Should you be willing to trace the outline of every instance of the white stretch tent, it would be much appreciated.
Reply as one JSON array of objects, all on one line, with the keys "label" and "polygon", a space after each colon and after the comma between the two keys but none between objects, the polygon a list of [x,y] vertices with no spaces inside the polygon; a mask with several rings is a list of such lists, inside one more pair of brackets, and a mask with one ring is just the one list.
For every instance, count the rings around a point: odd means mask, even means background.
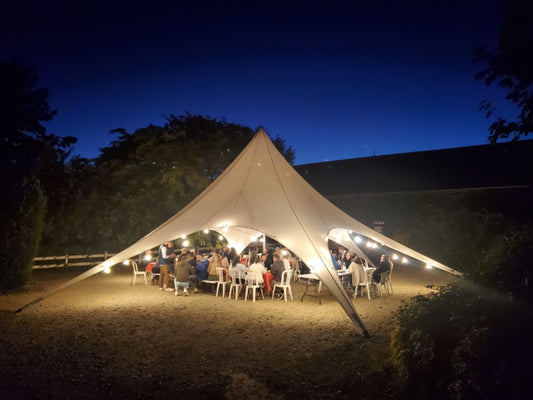
[{"label": "white stretch tent", "polygon": [[346,292],[333,268],[328,246],[328,238],[361,255],[361,251],[349,237],[348,232],[355,232],[397,251],[451,273],[460,275],[460,273],[405,246],[377,232],[354,219],[327,200],[299,175],[275,147],[264,130],[260,129],[242,152],[215,181],[185,207],[160,226],[121,252],[27,305],[33,304],[52,294],[102,270],[158,246],[163,242],[206,229],[216,231],[226,237],[230,246],[241,252],[252,240],[252,236],[264,234],[275,239],[296,254],[325,284],[352,320],[360,326],[364,334],[368,335],[358,316],[351,299]]}]

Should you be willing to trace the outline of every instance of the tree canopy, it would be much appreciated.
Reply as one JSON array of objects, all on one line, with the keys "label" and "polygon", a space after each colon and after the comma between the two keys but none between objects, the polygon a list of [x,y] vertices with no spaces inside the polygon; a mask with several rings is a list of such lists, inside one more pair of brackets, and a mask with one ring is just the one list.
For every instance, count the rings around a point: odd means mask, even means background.
[{"label": "tree canopy", "polygon": [[[80,190],[70,198],[76,198],[76,205],[73,211],[56,222],[45,237],[43,251],[50,252],[66,249],[70,252],[103,251],[116,251],[133,242],[159,225],[183,207],[219,176],[248,143],[255,133],[251,128],[208,117],[187,114],[183,116],[170,115],[163,126],[150,125],[130,133],[121,128],[111,131],[115,138],[110,145],[102,148],[100,156],[89,165],[82,159],[74,159],[66,165],[73,174],[71,179]],[[276,137],[273,142],[290,163],[294,161],[294,150],[286,145],[283,139]]]},{"label": "tree canopy", "polygon": [[491,51],[483,47],[477,50],[473,62],[483,63],[484,67],[475,77],[483,81],[487,86],[496,83],[507,90],[506,100],[509,100],[519,108],[520,112],[516,120],[512,121],[498,115],[495,107],[491,102],[484,100],[481,104],[481,108],[488,118],[496,118],[489,128],[489,140],[494,143],[501,139],[511,138],[516,140],[533,132],[533,8],[529,0],[504,0],[501,6],[501,13],[502,21],[497,48]]}]

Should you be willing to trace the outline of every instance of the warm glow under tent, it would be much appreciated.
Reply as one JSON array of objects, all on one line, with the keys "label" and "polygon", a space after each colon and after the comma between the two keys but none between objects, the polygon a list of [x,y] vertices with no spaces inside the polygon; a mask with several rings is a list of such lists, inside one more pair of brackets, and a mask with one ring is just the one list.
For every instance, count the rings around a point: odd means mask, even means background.
[{"label": "warm glow under tent", "polygon": [[273,144],[264,130],[260,129],[246,147],[221,175],[189,204],[157,228],[124,250],[68,282],[49,292],[29,305],[37,302],[79,281],[127,259],[159,246],[163,242],[206,229],[218,232],[226,238],[229,244],[239,252],[252,242],[252,236],[267,235],[291,250],[316,274],[332,293],[351,319],[361,327],[364,335],[369,336],[356,311],[350,296],[346,293],[333,267],[327,240],[335,241],[359,255],[365,256],[350,237],[349,232],[354,232],[406,255],[456,275],[460,273],[405,246],[379,233],[357,221],[331,203],[304,180],[283,157]]}]

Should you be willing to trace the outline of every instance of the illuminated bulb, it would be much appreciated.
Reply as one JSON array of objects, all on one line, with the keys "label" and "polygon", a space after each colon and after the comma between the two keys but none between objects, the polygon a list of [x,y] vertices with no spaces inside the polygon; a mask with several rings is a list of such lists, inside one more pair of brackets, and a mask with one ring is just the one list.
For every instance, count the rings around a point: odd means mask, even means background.
[{"label": "illuminated bulb", "polygon": [[206,235],[207,233],[208,235],[209,231],[208,229],[204,229],[203,231]]},{"label": "illuminated bulb", "polygon": [[392,260],[397,260],[400,258],[395,254],[393,254],[392,258],[394,259]]},{"label": "illuminated bulb", "polygon": [[362,240],[360,236],[356,236],[355,238],[355,242],[358,243],[360,243]]},{"label": "illuminated bulb", "polygon": [[145,262],[146,261],[150,261],[151,260],[151,256],[150,254],[146,254],[144,257]]},{"label": "illuminated bulb", "polygon": [[408,261],[409,260],[405,257],[402,258],[402,263],[407,263]]},{"label": "illuminated bulb", "polygon": [[219,240],[223,240],[223,236],[221,235],[219,235],[218,238]]},{"label": "illuminated bulb", "polygon": [[[123,261],[124,266],[125,265],[129,265],[130,261],[131,260],[127,259]],[[107,270],[109,267],[106,267]]]},{"label": "illuminated bulb", "polygon": [[433,266],[430,264],[426,264],[426,267],[424,268],[428,269],[432,269]]},{"label": "illuminated bulb", "polygon": [[348,230],[348,233],[351,234],[353,233],[352,230]]},{"label": "illuminated bulb", "polygon": [[287,251],[286,250],[282,250],[281,253],[283,256],[287,255]]},{"label": "illuminated bulb", "polygon": [[370,247],[368,248],[372,247],[372,243],[371,242],[367,242],[367,247]]},{"label": "illuminated bulb", "polygon": [[110,267],[105,267],[103,271],[104,273],[109,274],[110,272]]},{"label": "illuminated bulb", "polygon": [[181,236],[182,239],[186,239],[186,235],[184,234],[182,235]]},{"label": "illuminated bulb", "polygon": [[182,244],[183,244],[184,247],[188,247],[189,245],[189,241],[188,240],[184,240]]}]

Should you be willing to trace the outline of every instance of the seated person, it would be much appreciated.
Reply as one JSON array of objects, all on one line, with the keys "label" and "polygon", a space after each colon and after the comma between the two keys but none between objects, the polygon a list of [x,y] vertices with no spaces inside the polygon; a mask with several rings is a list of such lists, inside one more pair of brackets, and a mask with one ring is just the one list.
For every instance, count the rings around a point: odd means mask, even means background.
[{"label": "seated person", "polygon": [[233,273],[237,271],[241,272],[242,279],[238,282],[236,283],[244,284],[244,277],[247,270],[247,269],[240,261],[240,257],[237,253],[233,258],[230,266],[229,273],[233,280]]},{"label": "seated person", "polygon": [[330,250],[330,253],[333,265],[335,270],[340,270],[340,267],[338,262],[332,250]]},{"label": "seated person", "polygon": [[279,254],[274,254],[274,258],[273,256],[274,261],[271,268],[271,271],[274,275],[274,284],[278,284],[281,283],[282,277],[282,275],[285,270],[285,266]]},{"label": "seated person", "polygon": [[255,260],[251,265],[248,270],[249,272],[253,272],[257,273],[257,277],[259,285],[264,283],[263,275],[267,272],[267,270],[262,263],[261,265],[261,260],[260,256],[256,256]]},{"label": "seated person", "polygon": [[392,263],[390,260],[390,256],[381,255],[380,262],[377,268],[373,271],[372,276],[373,281],[377,282],[378,284],[381,280],[381,274],[385,272],[389,272],[390,271],[392,267]]},{"label": "seated person", "polygon": [[208,273],[209,259],[203,259],[201,255],[196,255],[195,259],[196,265],[194,268],[194,274],[189,275],[189,283],[193,289],[193,293],[198,293],[198,284],[203,280],[208,280]]},{"label": "seated person", "polygon": [[177,297],[178,293],[178,287],[181,286],[184,288],[184,292],[188,297],[189,276],[194,273],[194,269],[187,260],[187,254],[182,254],[179,258],[177,263],[175,267],[175,280],[174,278],[175,294]]}]

